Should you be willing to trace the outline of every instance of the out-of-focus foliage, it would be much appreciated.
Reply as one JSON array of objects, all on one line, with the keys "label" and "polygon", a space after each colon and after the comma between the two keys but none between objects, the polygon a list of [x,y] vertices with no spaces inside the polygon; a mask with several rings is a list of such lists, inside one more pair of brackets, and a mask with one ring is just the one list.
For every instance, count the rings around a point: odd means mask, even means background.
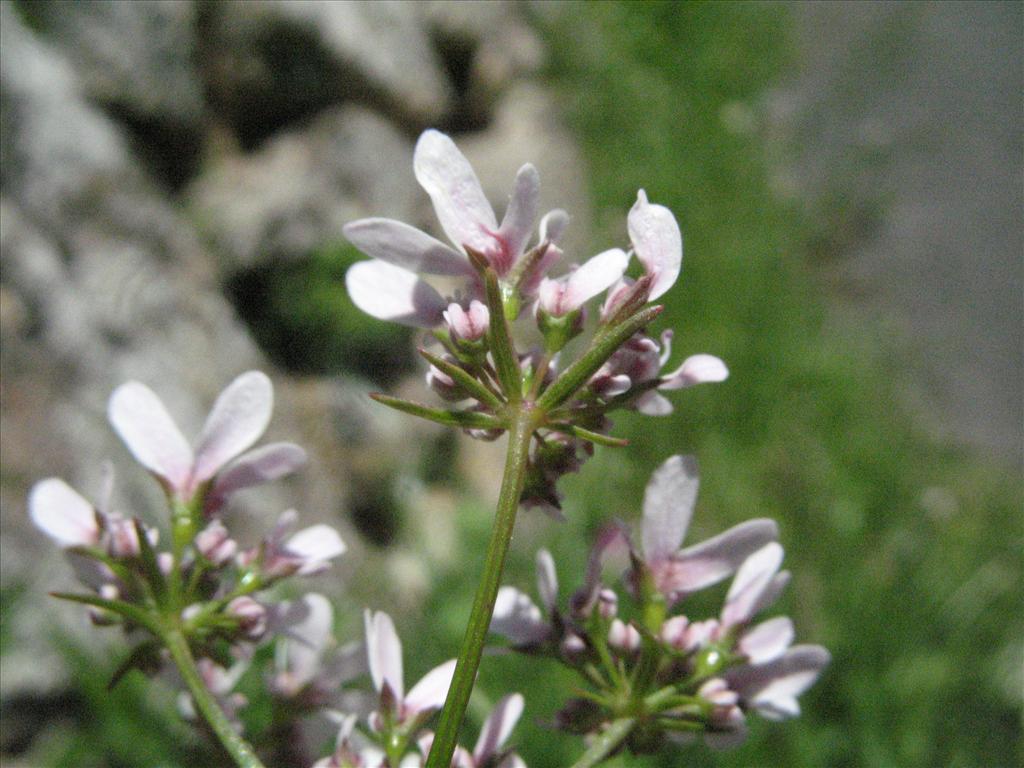
[{"label": "out-of-focus foliage", "polygon": [[[632,440],[629,449],[601,449],[580,475],[565,482],[567,523],[549,523],[542,542],[554,552],[564,595],[577,585],[596,528],[614,516],[637,522],[642,490],[651,470],[671,453],[694,452],[702,464],[702,486],[693,541],[753,516],[779,519],[793,581],[779,610],[793,616],[799,639],[829,646],[835,662],[802,701],[803,718],[785,724],[756,724],[745,747],[718,754],[696,745],[656,758],[618,758],[612,766],[1011,766],[1020,764],[1022,488],[1006,470],[931,441],[899,405],[900,358],[882,324],[867,319],[854,329],[833,318],[809,257],[820,246],[823,222],[809,222],[771,193],[765,137],[735,116],[756,115],[754,100],[788,71],[787,19],[784,6],[648,2],[551,5],[539,16],[553,56],[550,75],[586,155],[599,227],[591,239],[595,249],[626,244],[625,216],[639,188],[675,212],[685,236],[684,273],[666,302],[663,326],[676,329],[675,358],[702,351],[722,356],[733,372],[728,382],[672,394],[677,413],[667,418],[621,417],[614,433]],[[324,251],[307,271],[279,272],[249,290],[266,290],[265,312],[310,338],[300,367],[323,372],[390,345],[407,354],[383,323],[357,316],[344,294],[340,277],[351,253]],[[127,691],[106,697],[83,672],[77,733],[47,756],[52,765],[185,765],[175,728],[141,712],[140,680],[129,679]],[[396,615],[412,679],[456,651],[483,558],[491,512],[481,500],[467,500],[460,511],[455,566],[433,576],[436,588],[420,616]],[[528,707],[513,739],[530,768],[566,766],[579,755],[579,742],[546,726],[572,679],[550,664],[505,655],[485,658],[466,733],[475,733],[490,706],[509,689],[524,692]],[[534,552],[517,539],[505,581],[532,591]],[[130,755],[86,759],[85,731],[96,750],[127,743]],[[715,610],[718,593],[694,601],[695,613]]]}]

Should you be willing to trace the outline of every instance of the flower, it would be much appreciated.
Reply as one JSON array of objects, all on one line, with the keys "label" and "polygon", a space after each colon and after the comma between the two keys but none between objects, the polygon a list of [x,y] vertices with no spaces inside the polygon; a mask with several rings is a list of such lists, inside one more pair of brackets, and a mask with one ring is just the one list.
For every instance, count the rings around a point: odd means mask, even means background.
[{"label": "flower", "polygon": [[[488,716],[483,725],[474,749],[471,753],[463,747],[457,745],[451,765],[455,768],[525,768],[525,762],[516,754],[502,748],[521,716],[524,708],[524,699],[520,693],[512,693],[500,699]],[[425,761],[433,742],[434,735],[428,731],[418,739],[418,745]]]},{"label": "flower", "polygon": [[498,591],[489,631],[506,637],[515,647],[529,647],[557,637],[556,625],[560,623],[557,606],[558,583],[553,559],[549,551],[541,548],[536,555],[537,587],[544,609],[539,608],[526,594],[511,586],[502,586]]},{"label": "flower", "polygon": [[364,614],[368,665],[373,684],[380,697],[380,708],[370,716],[370,727],[378,731],[389,721],[415,729],[431,714],[443,705],[454,674],[456,660],[452,659],[432,669],[406,694],[404,690],[404,680],[401,642],[389,615],[383,612],[374,612],[367,610]]},{"label": "flower", "polygon": [[[438,324],[449,304],[436,289],[418,277],[417,273],[467,279],[470,297],[480,294],[479,278],[467,255],[467,249],[479,253],[501,278],[507,277],[525,251],[539,209],[539,177],[534,166],[525,163],[517,173],[510,201],[500,225],[470,164],[449,137],[435,130],[427,130],[418,138],[414,153],[414,171],[418,182],[430,196],[439,221],[454,248],[402,222],[384,218],[369,218],[351,222],[344,227],[345,237],[373,260],[352,265],[345,277],[351,299],[361,310],[377,318],[414,326],[431,327]],[[541,224],[542,244],[548,234],[554,242],[564,225],[564,212],[551,212]]]},{"label": "flower", "polygon": [[587,301],[604,291],[621,278],[628,264],[628,255],[620,249],[614,248],[594,256],[562,278],[552,279],[545,277],[541,280],[538,291],[537,308],[554,317],[561,317],[577,310]]},{"label": "flower", "polygon": [[[262,571],[266,579],[276,579],[295,574],[301,576],[315,575],[329,569],[331,560],[343,554],[347,547],[336,530],[325,524],[314,525],[287,536],[299,517],[294,509],[283,512],[274,528],[262,544]],[[253,559],[253,554],[249,553],[245,559]]]},{"label": "flower", "polygon": [[649,577],[652,586],[664,595],[670,605],[686,595],[717,583],[733,574],[749,555],[778,537],[776,522],[765,518],[746,521],[708,540],[680,550],[691,519],[699,485],[697,461],[694,457],[677,455],[670,458],[653,474],[645,492],[643,507],[642,538],[642,554],[637,552],[637,560],[643,564],[643,573],[634,573],[634,581],[642,582]]},{"label": "flower", "polygon": [[189,445],[157,396],[146,385],[132,381],[119,386],[111,396],[108,407],[109,420],[136,460],[157,477],[171,496],[182,502],[189,502],[212,481],[206,497],[206,514],[214,514],[224,503],[228,495],[242,488],[278,479],[300,467],[305,462],[305,451],[292,443],[275,443],[239,456],[256,442],[268,425],[272,409],[273,395],[271,382],[264,373],[251,371],[239,376],[219,395],[193,448]]},{"label": "flower", "polygon": [[752,709],[768,720],[780,720],[800,715],[800,708],[796,698],[813,684],[831,660],[830,654],[824,647],[816,645],[796,645],[776,660],[763,664],[748,664],[727,670],[723,675],[730,688],[739,695],[740,705],[745,709]]}]

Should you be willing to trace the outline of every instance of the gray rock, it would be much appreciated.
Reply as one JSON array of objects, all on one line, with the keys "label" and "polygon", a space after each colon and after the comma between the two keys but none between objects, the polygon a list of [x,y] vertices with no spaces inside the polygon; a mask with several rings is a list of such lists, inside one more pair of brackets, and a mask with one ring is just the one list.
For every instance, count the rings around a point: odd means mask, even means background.
[{"label": "gray rock", "polygon": [[218,4],[211,7],[203,38],[210,98],[248,148],[255,147],[275,131],[303,119],[332,104],[352,99],[370,103],[406,125],[421,126],[440,121],[448,107],[453,92],[435,51],[417,4],[391,1],[322,3],[290,0],[263,0],[256,2]]},{"label": "gray rock", "polygon": [[280,259],[300,259],[326,244],[342,240],[341,227],[348,221],[371,214],[411,220],[419,203],[411,167],[412,143],[398,132],[392,124],[363,107],[347,106],[325,111],[309,127],[279,136],[255,154],[226,156],[195,182],[187,194],[191,209],[214,244],[224,274]]}]

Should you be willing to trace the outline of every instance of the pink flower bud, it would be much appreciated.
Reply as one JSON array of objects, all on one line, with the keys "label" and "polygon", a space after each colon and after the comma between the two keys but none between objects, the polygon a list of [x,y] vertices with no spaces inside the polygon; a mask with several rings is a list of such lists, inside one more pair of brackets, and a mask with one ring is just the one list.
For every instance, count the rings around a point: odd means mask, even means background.
[{"label": "pink flower bud", "polygon": [[231,601],[226,607],[225,612],[237,619],[239,628],[246,638],[254,641],[258,640],[265,634],[267,627],[267,610],[262,604],[247,596],[241,596]]},{"label": "pink flower bud", "polygon": [[231,539],[225,526],[219,520],[215,520],[196,536],[194,544],[201,555],[217,567],[223,566],[235,556],[238,548],[237,543]]},{"label": "pink flower bud", "polygon": [[608,643],[611,648],[623,654],[632,654],[639,650],[641,643],[641,636],[636,627],[631,624],[624,624],[620,619],[614,619],[608,633]]},{"label": "pink flower bud", "polygon": [[668,619],[662,626],[660,632],[660,637],[663,642],[675,649],[682,650],[685,646],[685,632],[689,624],[689,620],[686,616],[680,615]]},{"label": "pink flower bud", "polygon": [[597,606],[599,614],[604,619],[612,619],[617,615],[618,597],[615,592],[606,588],[604,588],[599,591]]},{"label": "pink flower bud", "polygon": [[108,537],[107,546],[109,554],[116,559],[130,559],[140,556],[140,544],[137,531],[133,520],[112,516],[107,519],[107,529]]},{"label": "pink flower bud", "polygon": [[454,339],[470,342],[478,341],[484,337],[489,329],[489,311],[486,305],[479,301],[474,299],[470,304],[468,312],[456,303],[451,303],[443,315]]}]

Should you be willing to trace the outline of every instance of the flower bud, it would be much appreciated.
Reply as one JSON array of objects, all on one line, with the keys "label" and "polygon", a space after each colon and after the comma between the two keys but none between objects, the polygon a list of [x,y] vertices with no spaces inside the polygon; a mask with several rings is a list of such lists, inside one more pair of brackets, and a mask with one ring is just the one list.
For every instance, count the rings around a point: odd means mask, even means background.
[{"label": "flower bud", "polygon": [[133,520],[120,517],[109,517],[107,523],[107,528],[109,537],[107,546],[109,554],[116,559],[129,559],[138,557],[140,553],[140,544],[137,531]]},{"label": "flower bud", "polygon": [[569,633],[562,641],[560,647],[561,653],[564,658],[571,662],[577,661],[582,655],[586,653],[587,647],[586,642],[578,635],[574,633]]},{"label": "flower bud", "polygon": [[597,608],[600,616],[604,619],[612,619],[617,615],[618,599],[617,593],[607,588],[604,588],[599,591],[598,597]]},{"label": "flower bud", "polygon": [[612,622],[608,635],[608,643],[611,648],[623,654],[632,654],[639,650],[641,643],[641,637],[639,631],[631,624],[626,624],[616,618]]},{"label": "flower bud", "polygon": [[685,649],[685,635],[689,622],[686,616],[680,615],[671,618],[664,622],[659,633],[662,641],[667,645],[675,649],[680,650]]},{"label": "flower bud", "polygon": [[477,342],[484,338],[489,329],[489,311],[486,305],[478,300],[472,300],[468,311],[464,310],[459,304],[455,303],[450,304],[447,310],[443,312],[443,316],[448,325],[453,342]]},{"label": "flower bud", "polygon": [[228,603],[225,610],[227,614],[237,619],[239,630],[250,640],[254,641],[258,640],[266,633],[267,625],[267,610],[262,604],[247,596],[241,596]]},{"label": "flower bud", "polygon": [[236,542],[230,538],[226,527],[218,520],[214,520],[196,536],[194,543],[196,548],[203,557],[217,567],[221,567],[234,557],[238,548]]}]

